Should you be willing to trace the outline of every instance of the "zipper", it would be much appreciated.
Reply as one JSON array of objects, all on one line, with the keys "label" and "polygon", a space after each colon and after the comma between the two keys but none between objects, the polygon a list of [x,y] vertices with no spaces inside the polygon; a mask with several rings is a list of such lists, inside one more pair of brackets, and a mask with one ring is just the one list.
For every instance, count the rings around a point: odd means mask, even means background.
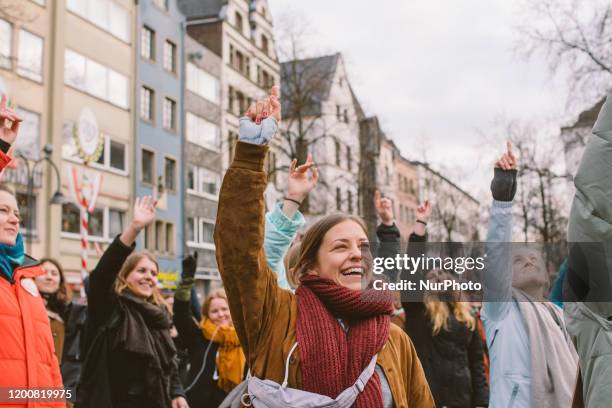
[{"label": "zipper", "polygon": [[511,397],[509,401],[508,408],[511,408],[514,404],[514,402],[518,393],[519,384],[515,384],[512,391]]},{"label": "zipper", "polygon": [[489,346],[487,347],[490,349],[491,349],[493,345],[499,330],[500,329],[496,329],[494,333],[493,339],[492,340]]}]

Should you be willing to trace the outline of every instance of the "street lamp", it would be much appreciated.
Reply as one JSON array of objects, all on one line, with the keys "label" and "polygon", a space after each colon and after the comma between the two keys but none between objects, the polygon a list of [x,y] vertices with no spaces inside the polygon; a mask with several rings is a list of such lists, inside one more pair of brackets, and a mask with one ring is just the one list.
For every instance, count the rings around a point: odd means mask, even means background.
[{"label": "street lamp", "polygon": [[16,153],[15,158],[21,159],[25,163],[27,182],[27,203],[28,213],[27,226],[28,232],[26,237],[27,251],[31,252],[33,230],[32,229],[34,208],[32,199],[34,186],[34,178],[36,174],[36,170],[40,164],[47,162],[56,174],[57,188],[49,202],[52,205],[60,205],[66,203],[68,201],[61,191],[60,173],[57,166],[50,157],[53,151],[53,148],[51,144],[46,144],[42,150],[43,156],[35,161],[34,160],[31,166],[31,161],[20,152]]}]

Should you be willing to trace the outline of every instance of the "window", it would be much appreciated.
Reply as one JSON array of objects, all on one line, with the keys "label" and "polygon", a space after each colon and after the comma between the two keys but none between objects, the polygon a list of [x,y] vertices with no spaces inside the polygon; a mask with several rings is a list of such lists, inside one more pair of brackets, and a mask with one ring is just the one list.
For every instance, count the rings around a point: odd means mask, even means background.
[{"label": "window", "polygon": [[352,214],[353,212],[353,206],[352,193],[349,189],[349,191],[347,191],[348,211],[348,213]]},{"label": "window", "polygon": [[337,120],[341,120],[341,107],[338,105],[336,105],[336,114]]},{"label": "window", "polygon": [[233,113],[234,111],[234,91],[233,87],[229,86],[228,89],[228,111]]},{"label": "window", "polygon": [[347,146],[346,157],[347,155],[347,169],[348,171],[352,171],[352,159],[351,150],[350,146]]},{"label": "window", "polygon": [[125,171],[127,167],[126,162],[127,155],[126,154],[126,145],[120,142],[114,141],[109,139],[110,148],[108,150],[109,153],[107,158],[109,167],[115,169]]},{"label": "window", "polygon": [[142,149],[142,182],[153,185],[155,181],[154,174],[155,176],[155,156],[154,152],[150,151],[151,150]]},{"label": "window", "polygon": [[238,31],[242,34],[244,30],[243,23],[243,19],[242,15],[238,12],[235,13],[234,24],[235,26]]},{"label": "window", "polygon": [[216,151],[220,150],[220,128],[216,125],[190,112],[186,112],[186,137],[189,142],[196,144],[200,146],[212,149]]},{"label": "window", "polygon": [[141,56],[152,61],[155,59],[155,31],[144,25],[141,32]]},{"label": "window", "polygon": [[11,52],[12,32],[12,28],[11,24],[4,20],[0,19],[0,36],[3,40],[0,43],[0,67],[7,68],[11,69]]},{"label": "window", "polygon": [[80,210],[75,204],[71,203],[67,203],[62,205],[62,209],[61,230],[62,232],[77,233],[77,235],[80,231]]},{"label": "window", "polygon": [[268,38],[264,35],[262,35],[261,38],[261,45],[262,51],[266,54],[270,53],[269,52],[269,43]]},{"label": "window", "polygon": [[125,42],[130,42],[130,20],[128,10],[111,0],[67,0],[67,9],[74,13],[96,25],[104,30],[109,32]]},{"label": "window", "polygon": [[187,89],[212,102],[219,104],[220,102],[220,83],[218,79],[198,67],[189,61],[186,68],[186,75]]},{"label": "window", "polygon": [[143,86],[141,89],[140,112],[141,119],[148,121],[153,122],[154,118],[154,104],[155,98],[153,90],[147,87]]},{"label": "window", "polygon": [[[73,203],[62,204],[62,218],[61,231],[70,233],[79,234],[80,232],[80,209]],[[91,212],[88,217],[89,227],[88,235],[92,237],[104,238],[104,208],[95,208],[92,214]]]},{"label": "window", "polygon": [[154,247],[155,251],[160,252],[166,252],[166,248],[165,243],[166,243],[164,235],[165,235],[165,226],[163,221],[155,221],[155,235],[154,240],[155,244]]},{"label": "window", "polygon": [[336,209],[337,211],[341,211],[342,209],[342,202],[341,191],[339,187],[337,187],[336,190]]},{"label": "window", "polygon": [[174,224],[170,223],[166,223],[165,240],[166,240],[165,245],[166,250],[169,254],[173,254],[175,251],[175,243]]},{"label": "window", "polygon": [[188,188],[189,192],[199,194],[212,199],[217,200],[221,182],[221,178],[219,174],[208,169],[195,166],[190,166],[188,169]]},{"label": "window", "polygon": [[214,221],[198,217],[197,217],[187,219],[188,226],[187,227],[190,232],[188,236],[188,244],[192,245],[214,249],[214,241],[213,237],[214,225]]},{"label": "window", "polygon": [[171,158],[167,157],[164,160],[164,186],[166,190],[172,191],[176,191],[176,160]]},{"label": "window", "polygon": [[187,218],[186,229],[186,236],[187,242],[195,242],[196,240],[196,236],[195,231],[196,233],[195,224],[195,218],[189,217]]},{"label": "window", "polygon": [[122,233],[123,230],[126,225],[126,212],[121,210],[111,209],[109,211],[109,232],[108,236],[112,239],[118,235]]},{"label": "window", "polygon": [[153,3],[157,6],[164,10],[168,10],[168,0],[153,0]]},{"label": "window", "polygon": [[124,108],[128,108],[128,82],[127,77],[113,70],[83,56],[66,48],[65,55],[64,80],[66,84],[105,100],[117,106]]},{"label": "window", "polygon": [[19,132],[19,136],[14,143],[15,153],[19,152],[28,158],[33,159],[38,159],[40,151],[40,114],[17,108],[16,112],[22,117],[23,121],[20,126]]},{"label": "window", "polygon": [[165,97],[163,105],[163,127],[169,130],[176,130],[176,102],[169,98]]},{"label": "window", "polygon": [[17,68],[17,74],[36,81],[42,81],[43,42],[42,38],[39,37],[22,29],[19,32],[18,59]]},{"label": "window", "polygon": [[[37,227],[37,197],[33,194],[30,198],[30,205],[28,205],[28,194],[20,192],[16,192],[15,196],[17,201],[17,206],[19,209],[21,219],[21,223],[22,233],[26,232],[26,235],[29,235],[29,227],[30,225],[34,236],[36,235]],[[29,212],[30,208],[32,208],[32,213]]]},{"label": "window", "polygon": [[339,142],[337,141],[335,141],[335,162],[336,166],[340,166],[341,164],[341,146]]},{"label": "window", "polygon": [[343,115],[344,121],[345,123],[349,123],[348,112],[347,108],[346,110],[345,108],[344,111]]},{"label": "window", "polygon": [[166,40],[164,44],[164,51],[163,68],[170,72],[176,73],[176,46],[172,41]]}]

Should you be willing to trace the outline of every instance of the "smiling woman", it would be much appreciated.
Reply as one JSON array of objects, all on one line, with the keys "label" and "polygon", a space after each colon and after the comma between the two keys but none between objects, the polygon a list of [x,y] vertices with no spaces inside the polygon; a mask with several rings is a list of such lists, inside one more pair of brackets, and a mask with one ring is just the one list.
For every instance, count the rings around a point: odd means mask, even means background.
[{"label": "smiling woman", "polygon": [[136,199],[130,225],[111,243],[90,275],[88,297],[88,319],[85,344],[83,349],[87,350],[77,402],[78,407],[145,408],[183,408],[187,407],[183,389],[178,376],[177,355],[170,333],[172,324],[169,310],[157,288],[158,265],[154,257],[145,251],[131,254],[136,239],[140,232],[155,220],[155,201],[150,197]]}]

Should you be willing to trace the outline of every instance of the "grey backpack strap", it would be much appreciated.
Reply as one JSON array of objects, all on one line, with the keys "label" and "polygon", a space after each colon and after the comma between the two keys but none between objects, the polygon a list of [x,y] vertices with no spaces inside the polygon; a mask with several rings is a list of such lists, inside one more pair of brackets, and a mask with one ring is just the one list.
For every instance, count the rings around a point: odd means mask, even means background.
[{"label": "grey backpack strap", "polygon": [[377,359],[377,354],[372,357],[372,358],[368,366],[365,368],[357,379],[353,387],[356,387],[360,394],[364,390],[366,385],[375,371]]}]

